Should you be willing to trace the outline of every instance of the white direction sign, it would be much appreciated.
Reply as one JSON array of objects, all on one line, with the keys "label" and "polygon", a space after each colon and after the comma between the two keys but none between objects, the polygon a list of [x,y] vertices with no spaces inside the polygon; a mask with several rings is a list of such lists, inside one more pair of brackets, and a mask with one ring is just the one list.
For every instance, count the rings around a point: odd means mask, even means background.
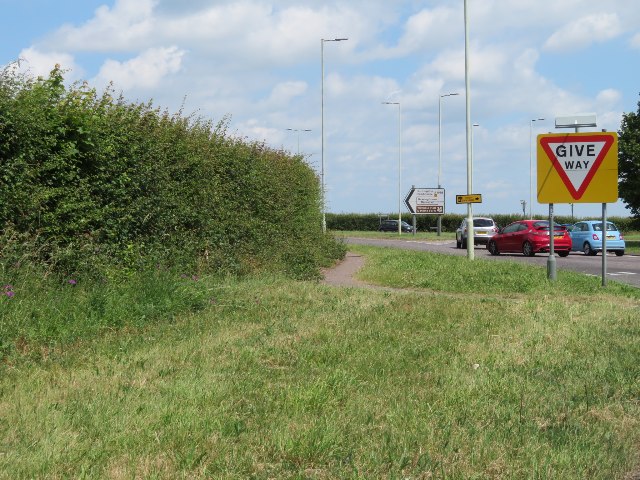
[{"label": "white direction sign", "polygon": [[417,188],[413,187],[409,192],[404,201],[411,214],[422,214],[443,215],[445,211],[445,189],[441,188]]}]

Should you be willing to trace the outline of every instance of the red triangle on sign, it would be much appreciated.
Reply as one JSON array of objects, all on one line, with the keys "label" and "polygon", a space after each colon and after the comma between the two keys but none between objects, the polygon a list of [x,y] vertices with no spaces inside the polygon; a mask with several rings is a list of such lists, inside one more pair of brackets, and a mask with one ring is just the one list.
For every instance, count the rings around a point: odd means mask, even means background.
[{"label": "red triangle on sign", "polygon": [[583,195],[612,145],[614,140],[611,135],[574,135],[568,134],[563,137],[545,137],[540,139],[541,145],[571,195],[575,200],[579,200]]}]

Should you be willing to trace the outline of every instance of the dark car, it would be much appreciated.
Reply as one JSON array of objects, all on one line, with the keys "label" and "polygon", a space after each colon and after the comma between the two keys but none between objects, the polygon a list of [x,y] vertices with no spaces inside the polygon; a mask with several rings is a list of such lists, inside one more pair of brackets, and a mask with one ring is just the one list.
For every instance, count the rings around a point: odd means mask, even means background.
[{"label": "dark car", "polygon": [[[382,232],[398,232],[398,220],[385,220],[380,223],[378,230]],[[413,231],[413,227],[403,220],[401,223],[401,232],[412,233]]]},{"label": "dark car", "polygon": [[[522,220],[510,224],[502,229],[489,240],[487,248],[492,255],[497,255],[504,252],[521,252],[526,256],[533,256],[537,253],[542,252],[548,252],[550,248],[549,222],[545,220]],[[564,257],[568,256],[571,249],[572,243],[571,237],[566,227],[555,224],[553,229],[554,241],[554,250],[559,256]]]}]

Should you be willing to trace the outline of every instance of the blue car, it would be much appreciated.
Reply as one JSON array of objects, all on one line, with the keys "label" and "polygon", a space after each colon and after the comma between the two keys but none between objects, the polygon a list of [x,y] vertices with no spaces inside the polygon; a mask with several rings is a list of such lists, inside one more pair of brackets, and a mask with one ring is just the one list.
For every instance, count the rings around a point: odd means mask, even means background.
[{"label": "blue car", "polygon": [[[572,251],[581,251],[586,255],[592,256],[602,251],[602,244],[603,236],[601,220],[589,220],[575,223],[569,230],[572,241]],[[606,238],[606,250],[614,253],[618,256],[623,256],[625,252],[625,242],[622,235],[613,223],[607,221]]]}]

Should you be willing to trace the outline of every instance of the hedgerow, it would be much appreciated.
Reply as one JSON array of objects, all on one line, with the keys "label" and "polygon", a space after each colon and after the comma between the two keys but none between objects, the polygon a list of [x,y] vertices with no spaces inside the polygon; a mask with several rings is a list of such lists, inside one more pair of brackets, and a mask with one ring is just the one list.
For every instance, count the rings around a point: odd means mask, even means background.
[{"label": "hedgerow", "polygon": [[[383,219],[397,219],[399,213],[382,214],[342,213],[338,214],[334,213],[326,214],[327,226],[330,230],[341,231],[376,231]],[[640,219],[633,217],[615,217],[608,217],[608,221],[614,222],[621,231],[640,231]],[[466,216],[462,214],[444,214],[442,218],[441,227],[443,231],[454,232]],[[418,231],[431,231],[437,228],[437,215],[416,215],[416,227]],[[503,227],[515,221],[522,220],[523,216],[519,214],[487,214],[477,213],[473,216],[485,216],[493,218],[498,224]],[[577,218],[563,215],[554,217],[554,221],[558,223],[574,223],[588,218]],[[411,215],[403,212],[402,219],[412,225],[413,220]],[[591,219],[600,217],[588,217]],[[546,216],[536,218],[547,218]]]},{"label": "hedgerow", "polygon": [[321,231],[320,184],[315,173],[302,157],[228,134],[228,117],[217,123],[179,111],[173,114],[147,103],[131,103],[108,88],[101,94],[84,82],[65,87],[64,72],[57,66],[46,79],[22,76],[13,65],[0,73],[0,260],[4,265],[39,264],[52,272],[100,274],[144,269],[151,265],[177,266],[202,271],[239,274],[257,270],[274,270],[305,278],[318,275],[319,268],[344,254],[344,247]]}]

